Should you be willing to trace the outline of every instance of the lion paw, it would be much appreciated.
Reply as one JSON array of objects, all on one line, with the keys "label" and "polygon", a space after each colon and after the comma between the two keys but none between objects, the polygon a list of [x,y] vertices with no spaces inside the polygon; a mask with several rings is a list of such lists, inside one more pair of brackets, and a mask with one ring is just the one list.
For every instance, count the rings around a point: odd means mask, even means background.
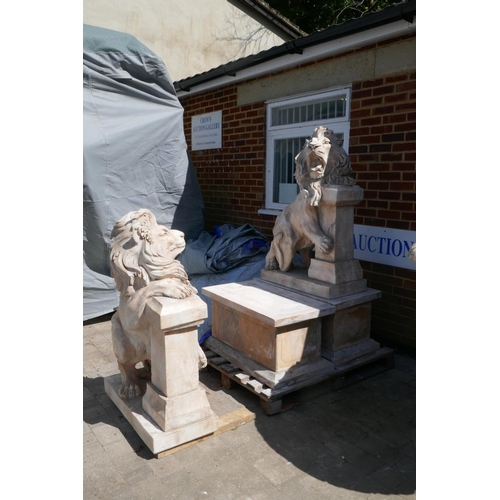
[{"label": "lion paw", "polygon": [[169,296],[176,299],[183,299],[193,294],[193,289],[191,285],[190,284],[182,283],[177,283],[176,285],[169,290]]},{"label": "lion paw", "polygon": [[333,245],[333,239],[325,236],[320,240],[319,249],[322,253],[327,253],[332,249]]},{"label": "lion paw", "polygon": [[272,259],[274,260],[266,261],[265,265],[265,269],[270,270],[277,270],[279,267],[278,263],[276,259]]},{"label": "lion paw", "polygon": [[208,363],[206,356],[200,346],[199,352],[198,365],[198,369],[201,370],[207,367]]},{"label": "lion paw", "polygon": [[127,400],[141,395],[142,393],[141,387],[137,384],[132,382],[129,382],[125,384],[122,384],[119,390],[119,395],[121,399]]}]

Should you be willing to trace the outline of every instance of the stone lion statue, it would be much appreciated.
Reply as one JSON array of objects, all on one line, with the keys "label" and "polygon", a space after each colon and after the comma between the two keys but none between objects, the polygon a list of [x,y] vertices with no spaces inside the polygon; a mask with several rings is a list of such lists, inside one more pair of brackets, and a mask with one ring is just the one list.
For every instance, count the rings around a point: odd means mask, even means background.
[{"label": "stone lion statue", "polygon": [[324,233],[319,224],[317,208],[322,200],[322,185],[333,184],[352,185],[356,181],[348,176],[352,171],[350,160],[333,131],[321,126],[315,128],[310,139],[306,140],[303,148],[295,158],[295,179],[301,190],[295,200],[277,217],[273,231],[273,240],[269,251],[266,257],[265,269],[286,271],[290,268],[294,257],[297,251],[301,255],[307,266],[309,266],[312,248],[316,247],[326,254],[333,248],[333,239]]},{"label": "stone lion statue", "polygon": [[[128,213],[115,224],[111,234],[112,239],[110,256],[111,274],[120,293],[119,310],[111,317],[113,349],[117,359],[122,381],[119,394],[123,400],[139,396],[142,392],[139,381],[139,373],[135,366],[141,361],[148,372],[150,372],[150,342],[149,323],[144,313],[147,300],[152,297],[159,296],[182,299],[197,293],[196,289],[189,283],[188,277],[182,265],[176,258],[185,248],[184,236],[182,232],[158,225],[154,214],[145,208]],[[203,350],[199,346],[199,369],[205,367],[207,363]]]},{"label": "stone lion statue", "polygon": [[408,255],[408,259],[416,264],[416,243],[414,243],[410,248]]}]

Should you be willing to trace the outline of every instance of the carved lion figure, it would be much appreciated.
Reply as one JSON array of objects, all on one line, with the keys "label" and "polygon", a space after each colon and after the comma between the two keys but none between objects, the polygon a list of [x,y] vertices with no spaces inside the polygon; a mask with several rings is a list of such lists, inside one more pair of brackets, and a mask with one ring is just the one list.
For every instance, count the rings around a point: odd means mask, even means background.
[{"label": "carved lion figure", "polygon": [[317,209],[322,197],[321,185],[327,169],[331,147],[331,141],[325,133],[327,129],[323,127],[316,127],[310,140],[306,140],[303,148],[295,158],[296,169],[295,174],[296,181],[300,188],[300,192],[292,203],[277,217],[273,230],[273,240],[269,251],[266,257],[265,269],[288,271],[296,252],[300,253],[305,262],[309,266],[310,251],[316,246],[324,252],[328,252],[333,246],[333,239],[325,234],[319,225]]},{"label": "carved lion figure", "polygon": [[[117,359],[122,381],[119,394],[122,399],[128,399],[141,395],[142,391],[139,382],[136,366],[139,362],[143,362],[145,368],[150,370],[150,342],[149,323],[144,313],[147,300],[154,296],[161,296],[182,299],[197,293],[196,289],[189,283],[188,277],[182,265],[176,258],[185,248],[184,236],[182,232],[158,225],[154,214],[145,208],[128,213],[116,223],[111,234],[112,239],[110,256],[111,274],[120,293],[119,310],[111,317],[113,349]],[[199,369],[205,367],[208,361],[199,346]]]},{"label": "carved lion figure", "polygon": [[269,251],[266,257],[265,269],[286,271],[290,268],[295,255],[298,251],[308,267],[310,261],[311,251],[315,247],[327,254],[332,248],[334,243],[331,237],[324,233],[319,224],[317,208],[322,200],[322,186],[326,184],[333,184],[352,185],[356,181],[348,176],[352,172],[350,158],[333,132],[325,127],[320,126],[315,128],[310,139],[306,140],[303,148],[295,158],[296,169],[295,176],[300,191],[295,200],[277,217],[273,230],[273,240]]}]

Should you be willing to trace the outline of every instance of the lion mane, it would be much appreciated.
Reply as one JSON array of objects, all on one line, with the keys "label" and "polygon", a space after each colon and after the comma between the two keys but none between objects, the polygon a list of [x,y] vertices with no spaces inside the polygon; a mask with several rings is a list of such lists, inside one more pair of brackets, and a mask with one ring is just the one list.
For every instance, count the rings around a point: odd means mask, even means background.
[{"label": "lion mane", "polygon": [[302,149],[295,158],[295,179],[305,197],[310,197],[310,206],[318,206],[321,200],[322,194],[321,188],[328,163],[331,146],[329,138],[325,136],[326,128],[320,126],[314,129],[313,134],[310,139],[307,139]]},{"label": "lion mane", "polygon": [[[150,370],[151,348],[149,325],[148,319],[144,313],[147,301],[150,297],[159,296],[182,299],[197,293],[196,289],[189,283],[188,276],[182,265],[176,258],[185,248],[184,233],[158,225],[154,214],[145,208],[128,213],[116,223],[111,233],[110,262],[111,274],[120,293],[120,301],[118,309],[111,319],[113,348],[123,380],[119,392],[120,398],[127,399],[139,396],[143,391],[135,364],[142,362],[147,371]],[[206,356],[198,345],[199,368],[206,366]]]},{"label": "lion mane", "polygon": [[178,281],[183,288],[187,287],[195,294],[196,290],[190,285],[187,274],[183,266],[176,258],[185,246],[183,235],[179,231],[169,230],[165,227],[158,225],[154,214],[145,208],[129,213],[120,219],[115,225],[111,234],[112,239],[110,261],[111,275],[115,280],[116,286],[121,294],[129,295],[133,292],[148,286],[153,281],[168,279]]},{"label": "lion mane", "polygon": [[325,128],[324,135],[330,142],[330,148],[323,184],[332,185],[353,185],[357,182],[349,175],[354,175],[349,156],[343,148],[343,139],[342,141],[337,138],[333,131]]}]

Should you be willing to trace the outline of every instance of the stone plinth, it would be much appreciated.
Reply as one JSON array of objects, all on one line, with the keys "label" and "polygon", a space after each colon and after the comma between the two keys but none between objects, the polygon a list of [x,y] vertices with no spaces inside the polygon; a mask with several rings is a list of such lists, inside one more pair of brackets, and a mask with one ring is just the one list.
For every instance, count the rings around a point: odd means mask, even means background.
[{"label": "stone plinth", "polygon": [[154,454],[158,454],[199,438],[214,433],[217,429],[217,416],[212,411],[208,418],[198,420],[186,425],[182,425],[170,431],[163,431],[144,410],[142,403],[143,398],[139,397],[127,400],[123,400],[117,395],[121,384],[121,376],[119,374],[104,378],[105,391],[134,429],[142,440]]},{"label": "stone plinth", "polygon": [[354,257],[353,233],[354,215],[354,208],[363,198],[363,190],[358,186],[331,186],[325,185],[322,189],[323,195],[318,210],[318,217],[320,226],[325,233],[333,239],[333,249],[328,253],[322,252],[319,248],[315,249],[315,256],[311,261],[308,272],[308,277],[330,283],[339,290],[339,285],[351,282],[358,282],[357,287],[361,287],[363,275],[362,269],[359,263]]},{"label": "stone plinth", "polygon": [[[216,345],[215,351],[220,352],[235,365],[251,374],[260,381],[273,388],[289,385],[314,377],[320,372],[325,374],[335,368],[322,357],[322,330],[331,326],[327,319],[339,313],[368,302],[380,296],[380,292],[368,289],[339,299],[328,300],[310,296],[258,279],[246,282],[204,287],[202,293],[212,299],[212,335]],[[341,326],[336,328],[336,336],[345,335]],[[349,341],[345,340],[342,346],[347,346]],[[362,338],[360,332],[356,337]]]},{"label": "stone plinth", "polygon": [[279,285],[310,295],[327,299],[331,299],[345,296],[364,291],[367,288],[365,279],[359,279],[342,283],[335,285],[325,281],[308,277],[308,269],[304,268],[295,268],[285,272],[278,270],[269,270],[263,269],[261,272],[261,279]]},{"label": "stone plinth", "polygon": [[[322,356],[327,359],[333,362],[336,366],[340,366],[358,357],[375,352],[380,348],[380,344],[370,338],[371,302],[356,305],[337,310],[337,312],[322,319]],[[382,294],[379,291],[378,296]]]},{"label": "stone plinth", "polygon": [[200,387],[198,370],[199,352],[197,328],[207,317],[207,306],[196,294],[186,299],[174,299],[163,297],[155,297],[148,300],[146,307],[146,313],[150,326],[151,354],[151,381],[147,383],[146,393],[142,397],[124,401],[118,395],[119,379],[110,378],[105,380],[105,388],[107,393],[119,408],[153,453],[158,453],[192,440],[213,433],[217,428],[217,417],[211,410],[205,391]]}]

